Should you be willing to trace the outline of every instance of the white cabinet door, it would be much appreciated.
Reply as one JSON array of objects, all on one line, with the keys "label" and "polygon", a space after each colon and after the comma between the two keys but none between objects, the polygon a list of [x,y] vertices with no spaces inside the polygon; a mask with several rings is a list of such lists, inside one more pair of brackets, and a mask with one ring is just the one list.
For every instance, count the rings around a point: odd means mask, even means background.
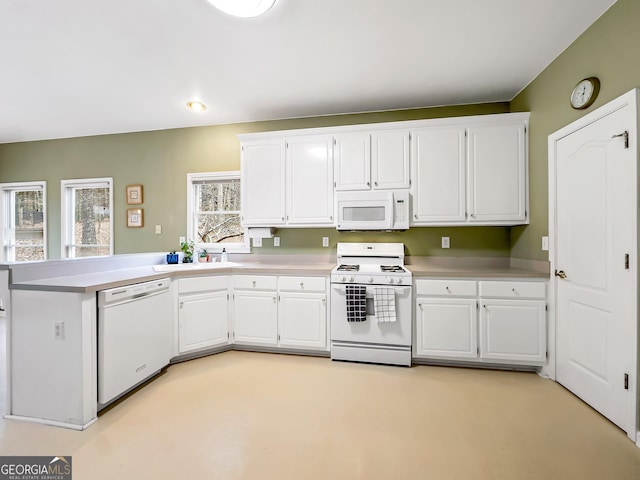
[{"label": "white cabinet door", "polygon": [[327,323],[326,306],[326,294],[312,293],[300,293],[287,292],[279,294],[278,334],[280,347],[300,348],[318,350],[326,350],[326,327]]},{"label": "white cabinet door", "polygon": [[478,126],[469,128],[468,143],[468,197],[470,222],[505,222],[526,221],[526,157],[525,124],[520,122],[511,124],[501,124],[489,126]]},{"label": "white cabinet door", "polygon": [[333,158],[332,137],[321,136],[295,138],[287,141],[286,154],[287,186],[287,209],[286,220],[288,225],[331,225],[333,221]]},{"label": "white cabinet door", "polygon": [[390,131],[381,131],[373,133],[371,137],[371,156],[373,189],[408,189],[410,185],[410,136],[409,131],[403,130],[392,130]]},{"label": "white cabinet door", "polygon": [[477,358],[477,303],[475,299],[417,298],[416,303],[416,355],[427,357],[462,358]]},{"label": "white cabinet door", "polygon": [[246,143],[242,145],[242,180],[241,184],[242,194],[242,225],[247,226],[270,226],[285,224],[285,140],[276,140]]},{"label": "white cabinet door", "polygon": [[371,185],[370,181],[371,177],[371,137],[369,133],[356,133],[352,134],[341,134],[334,137],[335,186],[336,191],[361,190],[369,190]]},{"label": "white cabinet door", "polygon": [[514,361],[530,363],[544,363],[546,359],[546,309],[544,301],[534,300],[497,300],[481,299],[480,330],[480,357],[483,359],[498,360],[502,362]]},{"label": "white cabinet door", "polygon": [[277,345],[277,296],[276,292],[256,292],[234,291],[234,342],[240,344]]},{"label": "white cabinet door", "polygon": [[184,296],[179,298],[178,320],[179,324],[179,354],[199,349],[228,343],[228,300],[226,291],[222,291],[196,295]]},{"label": "white cabinet door", "polygon": [[465,183],[466,169],[465,127],[455,127],[439,128],[436,127],[412,131],[412,158],[413,170],[412,193],[412,221],[414,225],[447,222],[454,222],[459,223],[466,221],[466,188]]}]

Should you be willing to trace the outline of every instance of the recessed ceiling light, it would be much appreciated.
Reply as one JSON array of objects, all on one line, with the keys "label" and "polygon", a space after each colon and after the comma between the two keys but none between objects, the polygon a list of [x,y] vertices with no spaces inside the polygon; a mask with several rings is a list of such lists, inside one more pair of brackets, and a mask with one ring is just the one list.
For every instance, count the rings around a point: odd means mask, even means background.
[{"label": "recessed ceiling light", "polygon": [[228,14],[239,17],[256,17],[265,13],[274,6],[275,0],[207,0],[216,8]]},{"label": "recessed ceiling light", "polygon": [[198,101],[190,101],[186,103],[187,107],[193,111],[200,112],[207,110],[207,106],[203,103]]}]

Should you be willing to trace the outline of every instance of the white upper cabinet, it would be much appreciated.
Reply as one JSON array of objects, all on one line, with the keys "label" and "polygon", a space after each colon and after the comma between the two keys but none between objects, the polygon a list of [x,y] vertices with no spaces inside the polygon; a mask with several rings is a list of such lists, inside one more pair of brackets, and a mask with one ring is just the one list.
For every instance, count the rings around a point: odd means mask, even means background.
[{"label": "white upper cabinet", "polygon": [[368,133],[356,133],[354,134],[342,134],[334,136],[335,188],[338,191],[369,190],[371,186],[371,135]]},{"label": "white upper cabinet", "polygon": [[411,190],[411,226],[448,225],[519,225],[528,223],[528,144],[527,140],[528,112],[348,126],[238,135],[242,142],[242,216],[244,226],[270,226],[315,227],[335,225],[334,209],[335,191]]},{"label": "white upper cabinet", "polygon": [[465,168],[466,164],[465,127],[437,127],[421,129],[412,131],[412,162],[413,166],[412,199],[412,224],[417,225],[444,222],[464,222],[466,217],[466,194],[465,181],[466,177]]},{"label": "white upper cabinet", "polygon": [[266,226],[283,225],[285,221],[285,144],[284,140],[265,140],[245,143],[242,147],[242,177],[241,181],[242,223],[246,226]]},{"label": "white upper cabinet", "polygon": [[391,130],[387,131],[377,131],[371,134],[371,143],[372,189],[408,189],[410,185],[410,135],[408,130]]},{"label": "white upper cabinet", "polygon": [[498,223],[523,223],[527,220],[526,209],[527,198],[526,179],[527,162],[526,158],[526,135],[524,122],[516,122],[492,125],[480,125],[469,128],[468,137],[468,199],[469,221],[481,223],[493,222]]},{"label": "white upper cabinet", "polygon": [[296,137],[287,141],[286,150],[286,166],[287,178],[286,201],[286,221],[288,225],[331,225],[333,221],[333,152],[332,137],[328,136]]}]

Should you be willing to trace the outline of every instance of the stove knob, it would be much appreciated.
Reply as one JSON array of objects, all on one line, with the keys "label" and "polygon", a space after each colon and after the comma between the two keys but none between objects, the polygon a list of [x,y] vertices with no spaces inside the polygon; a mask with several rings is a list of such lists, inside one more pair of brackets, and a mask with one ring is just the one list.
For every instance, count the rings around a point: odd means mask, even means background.
[{"label": "stove knob", "polygon": [[391,284],[395,283],[394,282],[394,281],[393,277],[387,277],[387,282]]},{"label": "stove knob", "polygon": [[353,283],[355,280],[355,279],[352,275],[349,280],[349,281]]},{"label": "stove knob", "polygon": [[402,283],[402,279],[403,278],[399,277],[396,279],[396,283],[398,284]]},{"label": "stove knob", "polygon": [[341,281],[344,282],[346,282],[347,279],[346,276],[342,276],[342,277]]},{"label": "stove knob", "polygon": [[368,280],[369,283],[373,283],[374,280],[373,277],[369,277]]}]

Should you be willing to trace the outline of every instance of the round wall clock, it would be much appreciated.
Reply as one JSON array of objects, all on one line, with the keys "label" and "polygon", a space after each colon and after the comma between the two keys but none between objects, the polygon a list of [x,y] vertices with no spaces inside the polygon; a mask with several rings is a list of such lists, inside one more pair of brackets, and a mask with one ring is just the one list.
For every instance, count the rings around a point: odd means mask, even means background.
[{"label": "round wall clock", "polygon": [[575,109],[585,109],[592,105],[597,98],[600,88],[600,82],[598,78],[594,77],[590,77],[580,81],[572,91],[570,99],[571,106]]}]

